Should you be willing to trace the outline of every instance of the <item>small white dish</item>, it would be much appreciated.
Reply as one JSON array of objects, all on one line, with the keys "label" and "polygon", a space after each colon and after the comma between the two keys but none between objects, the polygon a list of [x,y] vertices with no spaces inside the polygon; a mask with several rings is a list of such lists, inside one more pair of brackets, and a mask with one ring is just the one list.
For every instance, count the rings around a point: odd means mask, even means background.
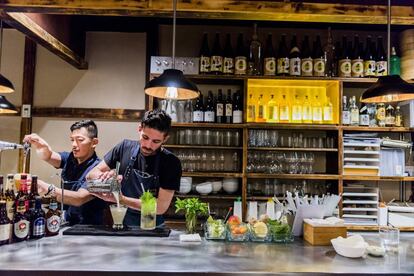
[{"label": "small white dish", "polygon": [[221,190],[223,185],[222,181],[218,180],[214,181],[211,182],[212,186],[212,191],[213,193],[217,193]]},{"label": "small white dish", "polygon": [[377,257],[381,257],[385,256],[385,248],[384,248],[380,246],[368,246],[366,249],[368,254]]},{"label": "small white dish", "polygon": [[211,182],[204,182],[196,185],[196,190],[199,194],[204,195],[206,195],[212,192],[213,188]]},{"label": "small white dish", "polygon": [[223,190],[228,193],[231,194],[235,193],[238,189],[239,183],[237,178],[224,178],[223,181]]},{"label": "small white dish", "polygon": [[339,237],[331,240],[331,242],[337,254],[338,254],[345,257],[354,258],[359,258],[364,256],[366,252],[366,247],[367,249],[368,245],[364,240],[362,236],[358,235],[357,235],[352,236],[347,238]]}]

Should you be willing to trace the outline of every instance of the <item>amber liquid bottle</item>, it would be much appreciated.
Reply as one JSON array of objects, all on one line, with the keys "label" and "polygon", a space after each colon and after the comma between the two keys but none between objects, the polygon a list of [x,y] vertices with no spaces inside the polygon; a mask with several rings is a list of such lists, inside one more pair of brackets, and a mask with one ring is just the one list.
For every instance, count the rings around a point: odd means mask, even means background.
[{"label": "amber liquid bottle", "polygon": [[28,211],[27,213],[26,208],[25,200],[18,200],[16,212],[14,219],[13,226],[13,241],[16,242],[20,242],[28,239],[29,237],[30,224]]},{"label": "amber liquid bottle", "polygon": [[35,203],[36,197],[38,197],[39,196],[38,191],[38,186],[37,182],[38,178],[36,175],[33,175],[32,178],[31,188],[30,193],[28,197],[29,205],[29,210],[31,210],[35,208]]},{"label": "amber liquid bottle", "polygon": [[204,33],[201,47],[200,52],[200,64],[199,68],[200,74],[207,74],[210,72],[210,68],[211,58],[210,51],[208,43],[208,34],[206,33]]},{"label": "amber liquid bottle", "polygon": [[14,176],[13,174],[9,174],[7,177],[7,179],[5,191],[5,197],[7,214],[10,221],[13,221],[14,217],[15,202],[14,183]]},{"label": "amber liquid bottle", "polygon": [[0,201],[0,245],[8,244],[10,239],[11,227],[11,222],[7,215],[6,201]]},{"label": "amber liquid bottle", "polygon": [[58,209],[58,205],[55,197],[52,197],[50,201],[49,208],[49,210],[46,215],[46,235],[49,236],[53,236],[58,235],[60,227],[61,221],[60,212]]}]

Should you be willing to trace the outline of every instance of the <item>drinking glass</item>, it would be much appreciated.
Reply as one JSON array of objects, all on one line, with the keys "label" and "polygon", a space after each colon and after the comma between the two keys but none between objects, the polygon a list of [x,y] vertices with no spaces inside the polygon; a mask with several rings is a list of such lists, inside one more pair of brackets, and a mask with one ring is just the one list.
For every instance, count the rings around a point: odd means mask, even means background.
[{"label": "drinking glass", "polygon": [[156,228],[156,213],[157,207],[156,198],[146,201],[142,201],[141,199],[141,213],[140,228],[143,230],[152,230]]},{"label": "drinking glass", "polygon": [[127,207],[123,205],[121,205],[117,206],[117,204],[114,204],[110,205],[110,211],[113,219],[113,223],[112,228],[116,230],[120,230],[124,228],[123,222],[127,209]]},{"label": "drinking glass", "polygon": [[185,143],[186,145],[190,145],[192,144],[193,134],[193,130],[189,129],[186,129],[185,132]]},{"label": "drinking glass", "polygon": [[195,130],[195,144],[198,145],[203,145],[203,131],[201,130]]},{"label": "drinking glass", "polygon": [[393,252],[393,253],[398,252],[399,242],[399,229],[394,227],[388,226],[384,227],[380,227],[379,230],[379,234],[381,241],[382,246],[384,247],[386,251]]}]

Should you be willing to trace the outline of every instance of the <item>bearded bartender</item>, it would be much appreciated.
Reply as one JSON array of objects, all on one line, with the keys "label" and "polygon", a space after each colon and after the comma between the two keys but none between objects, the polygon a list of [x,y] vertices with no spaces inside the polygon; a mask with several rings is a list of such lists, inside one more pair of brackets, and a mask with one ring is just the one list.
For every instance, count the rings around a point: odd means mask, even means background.
[{"label": "bearded bartender", "polygon": [[[124,140],[107,153],[102,161],[87,175],[87,180],[95,179],[106,180],[115,176],[115,171],[116,163],[120,161],[119,174],[118,179],[121,183],[120,203],[129,207],[124,219],[124,225],[136,226],[140,224],[140,214],[141,202],[139,198],[143,192],[141,183],[145,190],[150,190],[157,198],[157,217],[156,222],[158,227],[164,223],[162,215],[167,211],[174,195],[175,191],[179,189],[180,179],[182,174],[181,161],[173,154],[161,146],[168,140],[171,127],[171,117],[162,110],[153,110],[147,111],[138,127],[139,141],[128,140]],[[113,202],[117,202],[112,194],[102,194],[93,194],[106,201]]]}]

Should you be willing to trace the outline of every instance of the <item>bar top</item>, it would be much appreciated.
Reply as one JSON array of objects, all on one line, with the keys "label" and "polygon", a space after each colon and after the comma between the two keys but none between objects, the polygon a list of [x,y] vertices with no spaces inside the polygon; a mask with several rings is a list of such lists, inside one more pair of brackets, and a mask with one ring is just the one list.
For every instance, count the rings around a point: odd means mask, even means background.
[{"label": "bar top", "polygon": [[[76,271],[76,275],[94,275],[104,272],[111,275],[116,275],[132,272],[143,275],[154,274],[152,275],[191,273],[191,275],[199,275],[208,273],[213,275],[232,274],[237,275],[258,274],[265,275],[294,273],[361,274],[414,274],[414,233],[401,233],[400,242],[400,249],[398,254],[388,254],[382,258],[369,256],[365,258],[351,259],[337,255],[332,246],[312,246],[299,239],[290,244],[280,244],[221,242],[203,241],[199,243],[180,243],[179,236],[181,232],[173,230],[169,238],[82,236],[59,236],[44,238],[39,240],[17,243],[0,247],[0,275],[17,275],[21,274],[40,275],[58,275],[57,271],[61,272],[65,271],[64,276]],[[377,233],[363,233],[365,240],[371,244],[377,244],[379,240]]]}]

